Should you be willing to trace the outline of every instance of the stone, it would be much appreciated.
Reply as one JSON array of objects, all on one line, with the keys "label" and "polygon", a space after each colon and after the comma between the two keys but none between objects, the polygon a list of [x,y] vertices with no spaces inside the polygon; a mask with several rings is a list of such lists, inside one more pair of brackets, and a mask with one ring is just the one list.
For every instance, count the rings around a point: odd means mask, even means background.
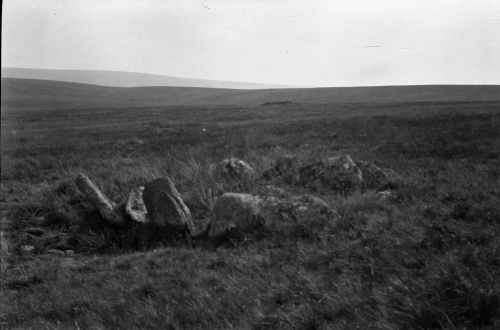
[{"label": "stone", "polygon": [[187,233],[190,237],[194,232],[194,225],[191,213],[189,209],[184,202],[179,192],[170,178],[163,178],[154,180],[146,184],[143,193],[143,200],[151,223],[158,226],[168,228],[171,232]]},{"label": "stone", "polygon": [[359,167],[362,172],[363,180],[362,184],[364,188],[371,189],[382,189],[385,187],[389,186],[391,182],[389,178],[385,172],[380,168],[374,164],[369,162],[357,160],[355,163]]},{"label": "stone", "polygon": [[385,191],[380,191],[377,193],[377,197],[383,200],[388,200],[392,198],[393,196],[393,192],[390,190],[383,190]]},{"label": "stone", "polygon": [[285,195],[286,193],[287,192],[283,189],[279,187],[272,185],[266,185],[265,187],[265,191],[270,194],[273,195]]},{"label": "stone", "polygon": [[225,178],[232,179],[250,179],[255,175],[255,171],[249,164],[242,160],[234,157],[232,158],[225,159],[218,164],[217,169],[217,173],[221,176]]},{"label": "stone", "polygon": [[299,183],[304,186],[317,190],[322,190],[326,189],[345,194],[352,192],[361,187],[363,180],[362,172],[349,155],[343,155],[341,156],[331,157],[323,159],[321,161],[299,168]]},{"label": "stone", "polygon": [[246,230],[253,226],[257,222],[259,217],[261,198],[249,194],[235,193],[225,193],[215,201],[212,218],[210,224],[209,237],[214,237],[222,234],[226,231],[236,227],[239,230]]},{"label": "stone", "polygon": [[145,223],[149,221],[148,215],[145,204],[143,198],[144,186],[138,186],[130,191],[130,192],[125,205],[125,214],[133,221],[141,223]]},{"label": "stone", "polygon": [[303,195],[301,196],[293,196],[286,198],[267,197],[262,204],[263,212],[262,210],[263,217],[270,220],[265,221],[267,233],[277,234],[281,237],[295,238],[316,238],[324,232],[327,228],[339,215],[324,201],[317,197],[309,195]]},{"label": "stone", "polygon": [[262,197],[239,193],[225,193],[216,200],[210,225],[209,237],[219,237],[230,231],[234,231],[245,236],[250,235],[265,235],[270,232],[278,232],[287,233],[294,232],[298,227],[311,228],[314,226],[316,231],[320,231],[326,224],[336,213],[328,204],[319,198],[309,195],[285,197],[278,197],[272,196]]},{"label": "stone", "polygon": [[117,208],[116,204],[112,201],[102,192],[99,189],[86,175],[80,174],[76,180],[76,184],[78,188],[87,198],[99,211],[105,220],[115,223],[120,223],[124,221],[123,217],[117,212]]},{"label": "stone", "polygon": [[293,196],[286,198],[280,198],[272,196],[266,197],[261,204],[263,209],[268,213],[267,216],[272,213],[274,218],[277,214],[280,219],[292,218],[297,219],[304,218],[300,220],[308,221],[325,216],[336,215],[336,212],[324,201],[318,197],[307,195],[302,195],[300,196]]},{"label": "stone", "polygon": [[282,156],[277,159],[275,165],[271,168],[265,171],[263,175],[263,179],[267,180],[271,179],[275,177],[280,177],[284,181],[288,183],[292,183],[298,180],[298,162],[295,156],[287,154]]},{"label": "stone", "polygon": [[32,245],[23,245],[22,247],[21,245],[21,250],[25,252],[30,252],[34,251],[35,247]]}]

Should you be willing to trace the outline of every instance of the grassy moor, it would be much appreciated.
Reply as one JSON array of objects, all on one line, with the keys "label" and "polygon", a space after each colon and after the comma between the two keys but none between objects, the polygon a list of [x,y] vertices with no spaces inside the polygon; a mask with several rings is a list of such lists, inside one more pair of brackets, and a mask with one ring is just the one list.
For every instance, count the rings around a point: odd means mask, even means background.
[{"label": "grassy moor", "polygon": [[[338,89],[237,90],[153,87],[117,88],[36,80],[2,79],[1,148],[1,205],[2,227],[0,319],[1,329],[489,329],[500,328],[500,90],[498,86],[420,86]],[[172,179],[193,216],[195,231],[203,233],[211,217],[214,203],[223,191],[265,196],[271,187],[293,194],[311,194],[324,200],[335,212],[325,225],[317,226],[315,220],[285,227],[277,219],[272,232],[217,241],[165,239],[160,231],[131,224],[122,226],[107,223],[76,187],[75,180],[80,172],[90,177],[113,201],[124,201],[132,188],[165,175]],[[344,155],[374,163],[388,173],[393,184],[390,196],[371,189],[344,194],[292,184],[277,177],[261,178],[280,156],[293,155],[302,166],[333,156]],[[212,166],[229,157],[241,158],[255,169],[257,179],[236,183],[216,177]]]}]

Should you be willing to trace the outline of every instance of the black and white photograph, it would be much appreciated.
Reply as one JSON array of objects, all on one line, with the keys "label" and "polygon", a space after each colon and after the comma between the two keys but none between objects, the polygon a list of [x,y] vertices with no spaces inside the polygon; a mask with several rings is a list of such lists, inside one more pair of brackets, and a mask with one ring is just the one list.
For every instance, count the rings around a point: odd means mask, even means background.
[{"label": "black and white photograph", "polygon": [[500,0],[3,0],[1,42],[0,329],[199,329],[272,330],[401,329],[500,330]]}]

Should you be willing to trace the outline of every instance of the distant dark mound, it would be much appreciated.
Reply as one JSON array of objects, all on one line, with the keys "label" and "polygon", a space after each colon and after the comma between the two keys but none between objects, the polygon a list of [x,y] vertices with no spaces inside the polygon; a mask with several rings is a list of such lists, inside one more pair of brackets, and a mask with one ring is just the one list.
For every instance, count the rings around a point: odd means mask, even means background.
[{"label": "distant dark mound", "polygon": [[294,105],[298,104],[298,103],[290,101],[276,101],[272,102],[265,102],[261,104],[261,106],[265,106],[282,105]]}]

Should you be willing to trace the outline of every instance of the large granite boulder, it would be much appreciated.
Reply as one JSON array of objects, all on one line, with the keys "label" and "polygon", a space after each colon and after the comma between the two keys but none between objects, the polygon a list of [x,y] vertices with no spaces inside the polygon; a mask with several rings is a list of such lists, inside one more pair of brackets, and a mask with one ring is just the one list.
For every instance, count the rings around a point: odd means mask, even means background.
[{"label": "large granite boulder", "polygon": [[255,176],[255,171],[249,164],[242,160],[233,157],[231,158],[225,159],[218,164],[216,168],[216,173],[221,176],[227,179],[249,179]]},{"label": "large granite boulder", "polygon": [[324,190],[326,189],[345,194],[352,192],[361,187],[363,180],[362,170],[357,166],[349,155],[344,155],[342,156],[331,157],[323,159],[318,162],[299,168],[299,182],[300,184],[315,190]]},{"label": "large granite boulder", "polygon": [[293,234],[299,228],[304,231],[314,228],[319,232],[336,213],[328,204],[319,198],[310,195],[281,197],[269,196],[263,197],[237,193],[225,193],[216,200],[210,225],[209,237],[218,237],[229,231],[235,231],[241,234],[250,236],[255,235],[260,236],[275,233],[287,235]]},{"label": "large granite boulder", "polygon": [[125,214],[133,221],[140,223],[146,223],[150,221],[143,198],[144,186],[138,186],[131,190],[127,199],[125,206]]},{"label": "large granite boulder", "polygon": [[336,211],[331,208],[325,201],[317,197],[309,195],[301,195],[297,196],[279,197],[269,196],[263,199],[261,213],[265,219],[272,219],[266,222],[269,231],[273,232],[277,232],[284,236],[295,236],[298,231],[311,233],[312,232],[321,233],[330,221],[337,216]]},{"label": "large granite boulder", "polygon": [[193,236],[194,230],[194,226],[192,217],[189,209],[184,202],[179,192],[170,178],[163,178],[157,179],[146,184],[144,188],[143,195],[144,204],[150,219],[151,223],[160,227],[164,227],[173,232],[186,233]]}]

